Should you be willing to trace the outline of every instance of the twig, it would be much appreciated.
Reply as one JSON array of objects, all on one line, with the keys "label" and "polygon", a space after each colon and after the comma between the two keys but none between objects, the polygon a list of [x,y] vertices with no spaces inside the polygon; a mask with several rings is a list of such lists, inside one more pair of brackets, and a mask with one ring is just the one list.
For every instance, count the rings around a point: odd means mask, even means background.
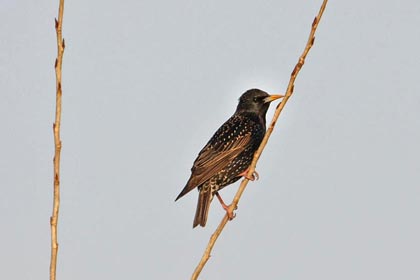
[{"label": "twig", "polygon": [[[306,57],[314,42],[315,38],[315,33],[323,13],[327,4],[328,0],[324,0],[317,15],[314,19],[309,37],[304,50],[299,59],[292,72],[285,96],[281,102],[277,106],[272,120],[268,128],[264,138],[254,156],[248,172],[248,177],[250,178],[255,170],[256,164],[262,153],[273,130],[279,116],[288,100],[293,93],[294,85],[297,76],[305,62]],[[226,214],[212,235],[209,241],[206,249],[191,278],[192,280],[196,280],[210,257],[210,254],[220,234],[229,220]],[[232,212],[237,206],[242,194],[246,187],[249,180],[244,178],[229,208]]]},{"label": "twig", "polygon": [[59,210],[60,200],[60,159],[62,143],[60,137],[61,113],[61,104],[62,90],[61,83],[62,71],[61,73],[63,55],[65,46],[65,42],[62,36],[62,27],[64,4],[64,0],[60,0],[59,5],[58,20],[55,18],[55,25],[57,40],[57,57],[55,61],[56,85],[56,104],[55,121],[53,125],[55,152],[53,161],[54,165],[54,186],[53,207],[52,216],[50,217],[51,235],[51,248],[50,271],[50,280],[56,280],[56,269],[58,248],[57,235],[57,227]]}]

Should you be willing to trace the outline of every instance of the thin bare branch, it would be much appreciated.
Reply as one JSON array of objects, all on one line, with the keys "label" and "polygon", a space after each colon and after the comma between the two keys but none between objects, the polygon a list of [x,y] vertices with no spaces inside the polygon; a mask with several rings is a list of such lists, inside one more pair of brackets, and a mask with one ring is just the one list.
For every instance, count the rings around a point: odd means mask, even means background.
[{"label": "thin bare branch", "polygon": [[56,271],[58,247],[57,234],[57,229],[60,200],[60,159],[62,143],[60,138],[61,116],[61,108],[62,88],[61,84],[62,68],[62,62],[65,45],[64,40],[62,37],[62,27],[64,7],[64,0],[60,0],[59,5],[58,20],[55,18],[55,25],[57,40],[57,57],[55,61],[56,85],[56,104],[55,121],[53,125],[54,142],[55,146],[55,152],[53,161],[54,167],[54,183],[53,206],[52,216],[50,217],[51,235],[51,248],[50,271],[50,280],[56,280]]},{"label": "thin bare branch", "polygon": [[[313,45],[315,38],[315,33],[324,11],[327,4],[328,0],[324,0],[317,15],[314,19],[309,37],[304,50],[299,59],[292,72],[286,92],[285,96],[281,102],[277,106],[272,120],[270,124],[259,148],[255,154],[249,169],[247,177],[251,178],[252,175],[255,170],[256,164],[261,155],[262,152],[265,147],[277,121],[285,105],[293,93],[294,85],[297,76],[304,64],[307,55]],[[206,249],[191,278],[192,280],[196,280],[210,257],[211,252],[220,234],[229,220],[226,214],[212,235],[209,241]],[[248,179],[244,178],[229,208],[232,212],[236,208],[241,197],[248,183]]]}]

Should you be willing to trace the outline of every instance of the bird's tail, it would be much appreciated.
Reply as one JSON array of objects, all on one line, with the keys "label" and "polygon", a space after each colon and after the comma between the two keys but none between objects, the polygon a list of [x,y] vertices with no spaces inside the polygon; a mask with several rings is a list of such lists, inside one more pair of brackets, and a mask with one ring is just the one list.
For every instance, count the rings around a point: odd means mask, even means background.
[{"label": "bird's tail", "polygon": [[194,220],[193,227],[194,228],[198,225],[204,227],[206,224],[207,219],[211,201],[212,201],[213,195],[210,187],[206,188],[203,187],[200,191],[199,194],[197,206]]}]

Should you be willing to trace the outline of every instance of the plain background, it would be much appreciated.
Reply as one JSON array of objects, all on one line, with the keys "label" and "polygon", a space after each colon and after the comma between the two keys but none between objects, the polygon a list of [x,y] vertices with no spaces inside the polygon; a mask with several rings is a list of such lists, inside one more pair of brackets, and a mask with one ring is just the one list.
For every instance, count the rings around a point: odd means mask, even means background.
[{"label": "plain background", "polygon": [[[284,93],[291,72],[303,48],[321,1],[93,1],[66,1],[63,30],[66,46],[63,68],[63,86],[61,204],[59,231],[58,279],[188,279],[199,260],[210,236],[224,214],[217,202],[213,203],[206,229],[191,229],[198,194],[194,191],[178,202],[173,201],[189,178],[191,165],[198,152],[216,130],[234,111],[239,96],[248,89],[256,87],[272,93]],[[420,279],[420,164],[420,100],[419,93],[420,1],[330,1],[318,29],[315,44],[296,82],[295,93],[287,105],[257,166],[261,179],[249,184],[239,206],[236,219],[225,228],[201,277],[209,279]],[[50,248],[49,218],[52,210],[53,124],[55,103],[54,61],[56,54],[54,19],[58,10],[58,1],[23,1],[1,0],[0,19],[0,123],[2,132],[0,150],[0,249],[0,279],[48,279]],[[228,202],[234,196],[238,183],[221,192]]]}]

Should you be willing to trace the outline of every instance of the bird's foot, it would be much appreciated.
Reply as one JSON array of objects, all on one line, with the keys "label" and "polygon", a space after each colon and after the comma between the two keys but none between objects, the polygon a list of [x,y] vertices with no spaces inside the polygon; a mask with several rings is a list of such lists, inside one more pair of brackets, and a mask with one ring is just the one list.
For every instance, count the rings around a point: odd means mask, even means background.
[{"label": "bird's foot", "polygon": [[242,173],[238,175],[241,176],[242,176],[251,181],[257,180],[259,179],[259,175],[257,171],[254,171],[251,176],[246,175],[248,174],[248,169],[246,170]]},{"label": "bird's foot", "polygon": [[237,214],[232,211],[237,210],[238,207],[236,205],[235,209],[231,210],[230,211],[230,206],[232,205],[226,205],[223,200],[219,193],[217,192],[215,193],[222,207],[226,212],[227,216],[228,216],[229,220],[233,220],[236,216],[236,215]]},{"label": "bird's foot", "polygon": [[230,209],[230,205],[224,205],[226,204],[222,205],[223,209],[225,210],[229,220],[233,220],[236,216],[236,212],[235,214],[234,211],[235,210],[238,208],[237,205],[234,210],[231,210]]}]

